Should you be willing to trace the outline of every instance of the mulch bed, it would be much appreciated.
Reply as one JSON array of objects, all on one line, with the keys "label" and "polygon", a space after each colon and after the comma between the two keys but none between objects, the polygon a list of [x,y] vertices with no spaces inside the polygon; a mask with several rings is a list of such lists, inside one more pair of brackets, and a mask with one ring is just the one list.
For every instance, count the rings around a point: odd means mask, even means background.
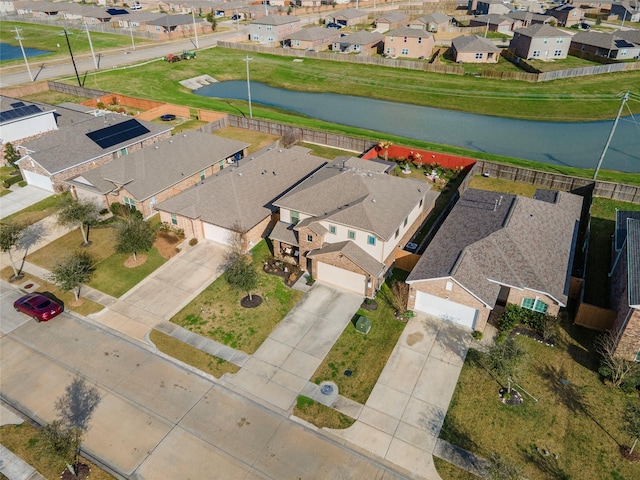
[{"label": "mulch bed", "polygon": [[377,302],[375,301],[365,301],[361,304],[360,308],[361,308],[368,311],[373,311],[377,310],[378,306]]},{"label": "mulch bed", "polygon": [[138,254],[135,260],[133,256],[133,255],[127,258],[127,259],[123,265],[127,268],[135,268],[142,265],[146,262],[148,258],[147,255],[142,254]]},{"label": "mulch bed", "polygon": [[507,405],[514,406],[520,406],[524,402],[523,398],[519,392],[512,388],[509,396],[507,388],[501,388],[499,391],[499,395],[502,402]]},{"label": "mulch bed", "polygon": [[88,478],[91,472],[90,468],[87,464],[79,463],[73,466],[76,470],[77,476],[74,476],[67,468],[61,473],[60,478],[62,480],[79,480],[77,479],[83,480]]},{"label": "mulch bed", "polygon": [[285,272],[282,267],[276,267],[272,265],[268,264],[263,267],[263,271],[266,273],[278,276],[283,278],[284,282],[288,287],[292,287],[300,277],[294,272]]},{"label": "mulch bed", "polygon": [[263,300],[261,296],[253,294],[250,299],[248,295],[242,298],[240,302],[241,306],[245,308],[255,308],[259,306],[262,302]]},{"label": "mulch bed", "polygon": [[640,461],[640,451],[638,446],[637,445],[632,454],[628,453],[630,452],[630,447],[626,446],[620,446],[620,451],[623,457],[627,460],[635,463],[636,462]]}]

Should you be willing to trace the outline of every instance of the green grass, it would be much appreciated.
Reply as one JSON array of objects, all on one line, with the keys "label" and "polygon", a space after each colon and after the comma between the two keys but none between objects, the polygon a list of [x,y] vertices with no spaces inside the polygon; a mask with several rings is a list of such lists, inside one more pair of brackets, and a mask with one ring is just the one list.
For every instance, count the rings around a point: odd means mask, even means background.
[{"label": "green grass", "polygon": [[[5,425],[0,427],[0,437],[3,445],[27,463],[35,468],[44,478],[51,479],[58,479],[66,467],[65,462],[56,457],[52,456],[40,443],[38,437],[38,429],[27,423],[23,423],[19,425]],[[80,461],[89,465],[91,469],[91,474],[90,478],[93,480],[113,480],[114,478],[94,464],[80,456]]]},{"label": "green grass", "polygon": [[444,480],[478,480],[478,477],[446,461],[434,456],[433,458],[436,469],[440,476]]},{"label": "green grass", "polygon": [[47,104],[55,105],[67,102],[74,103],[81,103],[87,100],[87,98],[61,92],[54,91],[50,90],[45,90],[47,91],[40,92],[22,97],[23,99],[34,102],[49,103]]},{"label": "green grass", "polygon": [[[525,402],[521,407],[508,407],[499,402],[497,393],[500,384],[475,362],[481,354],[471,350],[466,359],[441,432],[442,438],[485,458],[494,452],[513,459],[524,469],[524,477],[531,479],[548,479],[577,478],[602,479],[613,478],[629,480],[638,478],[639,466],[622,459],[618,444],[629,445],[632,440],[622,430],[621,415],[627,396],[619,391],[604,385],[594,368],[596,357],[592,349],[595,333],[567,323],[562,325],[558,346],[552,348],[521,336],[515,340],[526,350],[526,361],[516,381],[538,399],[537,404],[524,394]],[[545,449],[559,457],[545,457],[537,452],[537,448]],[[560,384],[560,379],[568,380],[568,385]]]},{"label": "green grass", "polygon": [[266,133],[254,131],[250,131],[245,129],[234,127],[225,127],[214,132],[215,135],[243,142],[250,143],[248,150],[249,155],[276,142],[280,137]]},{"label": "green grass", "polygon": [[[352,322],[345,329],[312,377],[314,382],[319,384],[323,381],[332,381],[337,384],[341,395],[364,404],[372,390],[406,324],[394,319],[394,310],[387,298],[391,294],[389,286],[385,283],[378,293],[376,300],[379,307],[374,311],[358,310],[357,315],[363,315],[371,319],[371,330],[367,335],[357,332]],[[343,374],[345,370],[352,370],[352,375],[347,377]]]},{"label": "green grass", "polygon": [[339,156],[343,155],[350,156],[358,156],[360,153],[355,153],[351,151],[334,148],[323,145],[302,142],[297,145],[307,148],[311,149],[311,154],[319,157],[328,159],[332,160]]},{"label": "green grass", "polygon": [[294,408],[293,414],[298,417],[320,428],[342,429],[347,428],[353,424],[355,420],[331,408],[321,404],[305,396],[298,396],[296,404]]},{"label": "green grass", "polygon": [[5,217],[2,222],[11,220],[24,225],[30,225],[37,222],[54,213],[57,211],[59,202],[64,198],[70,194],[67,192],[60,194],[52,195],[20,211]]},{"label": "green grass", "polygon": [[252,251],[254,269],[258,272],[258,286],[252,293],[260,295],[263,299],[262,305],[249,309],[240,306],[240,301],[246,294],[230,287],[223,275],[213,282],[188,305],[173,317],[171,321],[195,333],[212,338],[231,347],[251,354],[255,352],[282,319],[301,298],[302,292],[286,287],[280,277],[264,273],[262,269],[262,259],[271,254],[264,239],[254,247]]},{"label": "green grass", "polygon": [[506,193],[511,194],[524,196],[532,198],[538,186],[531,184],[521,182],[517,182],[491,177],[484,177],[480,175],[475,175],[470,180],[468,187],[473,188]]},{"label": "green grass", "polygon": [[237,366],[207,353],[161,332],[154,329],[149,333],[149,338],[161,352],[207,373],[219,378],[226,373],[235,373],[240,369]]}]

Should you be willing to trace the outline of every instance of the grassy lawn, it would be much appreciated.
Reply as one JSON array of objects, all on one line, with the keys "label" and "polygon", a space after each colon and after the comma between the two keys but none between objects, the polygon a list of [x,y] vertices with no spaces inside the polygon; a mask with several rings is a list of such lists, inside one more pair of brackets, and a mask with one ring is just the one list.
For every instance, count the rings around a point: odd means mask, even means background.
[{"label": "grassy lawn", "polygon": [[[0,435],[3,445],[30,465],[36,468],[41,475],[48,479],[58,479],[63,471],[66,467],[65,463],[55,458],[39,445],[38,434],[38,429],[27,423],[23,423],[19,425],[7,425],[0,427]],[[113,477],[95,465],[80,456],[80,461],[90,466],[91,470],[90,478],[93,480],[113,480]]]},{"label": "grassy lawn", "polygon": [[334,148],[323,145],[302,142],[297,145],[307,148],[311,149],[313,155],[331,160],[335,159],[337,157],[342,155],[351,156],[356,156],[360,153],[355,153],[351,151]]},{"label": "grassy lawn", "polygon": [[475,175],[470,180],[469,187],[472,188],[480,189],[524,196],[532,198],[538,186],[521,182],[515,182],[507,180],[490,177],[484,177],[480,175]]},{"label": "grassy lawn", "polygon": [[212,283],[188,305],[172,318],[171,321],[198,334],[209,337],[234,348],[250,354],[254,353],[282,319],[302,297],[302,292],[288,288],[280,277],[264,273],[262,269],[263,259],[270,254],[266,241],[261,241],[252,249],[253,264],[258,273],[258,286],[252,293],[260,295],[263,299],[262,304],[255,308],[248,309],[241,306],[239,301],[247,294],[231,288],[222,275]]},{"label": "grassy lawn", "polygon": [[252,142],[248,148],[248,153],[251,154],[276,142],[280,137],[262,132],[250,131],[245,129],[233,127],[225,127],[214,132],[214,134],[223,137],[239,141],[248,142],[246,143]]},{"label": "grassy lawn", "polygon": [[240,369],[237,366],[222,359],[213,356],[205,352],[154,329],[150,333],[149,337],[160,351],[172,357],[196,368],[204,372],[219,378],[226,373],[235,373]]},{"label": "grassy lawn", "polygon": [[6,217],[1,221],[5,222],[9,220],[13,220],[24,225],[30,225],[39,221],[56,212],[60,201],[66,196],[70,194],[64,193],[50,196],[20,211]]},{"label": "grassy lawn", "polygon": [[347,428],[353,424],[355,420],[331,408],[304,396],[299,396],[295,405],[293,413],[296,416],[311,423],[320,428],[325,428],[342,429]]},{"label": "grassy lawn", "polygon": [[[38,278],[29,274],[25,274],[24,278],[15,283],[21,285],[27,282],[31,282],[40,285],[37,291],[49,292],[59,299],[63,302],[66,310],[71,310],[79,314],[84,316],[101,311],[104,307],[87,299],[82,299],[81,305],[73,305],[75,298],[73,292],[65,292],[55,285],[43,279]],[[11,266],[6,266],[0,272],[0,278],[7,281],[13,276],[13,270]]]},{"label": "grassy lawn", "polygon": [[553,61],[545,61],[532,59],[526,61],[534,67],[543,72],[562,70],[568,69],[598,66],[601,64],[569,55],[567,58]]},{"label": "grassy lawn", "polygon": [[[167,261],[160,255],[155,247],[145,254],[148,260],[142,265],[135,268],[128,268],[123,265],[129,254],[115,254],[116,231],[114,227],[92,228],[88,239],[93,243],[85,249],[96,259],[96,270],[88,286],[115,297],[119,297]],[[34,252],[28,255],[27,260],[44,268],[51,269],[57,260],[81,248],[82,238],[80,230],[76,229]]]},{"label": "grassy lawn", "polygon": [[40,102],[55,105],[67,102],[74,103],[82,103],[88,99],[85,97],[81,97],[66,93],[49,90],[29,95],[22,97],[26,100],[34,102]]},{"label": "grassy lawn", "polygon": [[[312,377],[314,382],[319,384],[323,381],[332,381],[337,384],[341,395],[361,403],[365,403],[397,342],[406,324],[394,319],[394,310],[387,298],[391,294],[389,286],[386,282],[378,293],[376,300],[379,307],[374,311],[358,310],[357,315],[363,315],[371,319],[371,329],[368,335],[357,332],[353,324],[348,325]],[[407,272],[401,272],[396,269],[393,276],[402,277],[406,278]],[[352,375],[348,378],[342,373],[346,370],[352,370]]]},{"label": "grassy lawn", "polygon": [[434,456],[433,458],[436,469],[440,475],[443,480],[478,480],[478,477],[446,461]]},{"label": "grassy lawn", "polygon": [[[463,368],[441,432],[441,438],[486,458],[493,452],[511,458],[523,468],[525,479],[561,479],[565,478],[630,480],[638,477],[639,466],[622,459],[618,445],[629,445],[632,440],[622,430],[621,416],[627,396],[621,392],[604,385],[595,370],[595,355],[591,348],[596,333],[567,323],[562,326],[557,347],[551,348],[520,335],[516,340],[526,351],[524,366],[516,381],[540,401],[535,402],[525,395],[524,405],[517,407],[510,407],[498,402],[499,383],[475,362],[479,352],[470,351]],[[546,457],[538,453],[538,448],[548,450],[553,455]],[[560,383],[561,379],[569,384]]]}]

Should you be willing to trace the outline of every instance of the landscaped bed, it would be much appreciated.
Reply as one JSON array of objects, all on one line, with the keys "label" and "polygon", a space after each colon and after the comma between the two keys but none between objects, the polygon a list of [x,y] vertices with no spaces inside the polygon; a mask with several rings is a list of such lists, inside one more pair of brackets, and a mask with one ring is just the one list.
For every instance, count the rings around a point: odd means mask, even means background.
[{"label": "landscaped bed", "polygon": [[515,381],[540,401],[536,402],[517,386],[524,398],[524,404],[518,407],[511,407],[499,402],[498,391],[501,385],[478,364],[479,352],[470,350],[463,368],[441,432],[441,438],[486,458],[493,453],[510,458],[523,468],[524,477],[534,479],[586,478],[593,479],[630,479],[638,477],[639,467],[623,459],[620,453],[620,444],[630,444],[632,440],[622,430],[622,416],[625,400],[630,397],[618,390],[605,386],[596,371],[597,357],[592,347],[596,333],[567,323],[561,327],[556,347],[550,347],[523,336],[517,336],[516,341],[526,352],[525,362]]},{"label": "landscaped bed", "polygon": [[302,297],[302,292],[285,286],[281,277],[263,272],[263,259],[271,254],[265,241],[261,241],[251,252],[253,259],[252,265],[256,269],[258,277],[258,286],[252,293],[260,296],[263,300],[261,304],[255,308],[243,308],[239,301],[248,294],[232,288],[222,275],[211,284],[188,305],[172,318],[171,321],[195,333],[206,336],[237,349],[250,354],[254,353],[278,324]]}]

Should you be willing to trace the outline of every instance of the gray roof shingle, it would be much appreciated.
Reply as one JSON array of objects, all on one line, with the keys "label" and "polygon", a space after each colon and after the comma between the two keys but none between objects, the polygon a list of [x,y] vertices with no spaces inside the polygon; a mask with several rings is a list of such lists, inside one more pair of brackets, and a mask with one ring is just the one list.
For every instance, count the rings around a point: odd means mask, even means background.
[{"label": "gray roof shingle", "polygon": [[452,277],[486,304],[494,307],[501,285],[528,289],[549,294],[561,304],[566,303],[574,249],[582,207],[582,197],[564,192],[558,192],[556,203],[468,188],[454,207],[408,278],[408,282],[447,277]]},{"label": "gray roof shingle", "polygon": [[[89,188],[104,194],[124,185],[126,189],[138,201],[142,201],[178,183],[185,178],[194,175],[208,167],[232,156],[250,145],[247,143],[193,131],[181,133],[154,145],[143,148],[128,155],[120,157],[85,173],[81,177],[93,186]],[[83,182],[73,182],[80,188],[87,188]]]},{"label": "gray roof shingle", "polygon": [[320,257],[329,253],[340,252],[354,263],[364,270],[371,276],[375,278],[379,277],[384,270],[385,266],[376,260],[361,248],[354,242],[348,240],[342,242],[327,244],[320,249],[308,253],[307,256],[312,258],[316,257]]},{"label": "gray roof shingle", "polygon": [[452,45],[456,51],[461,53],[465,52],[469,52],[473,53],[478,52],[498,52],[501,50],[490,41],[477,35],[470,35],[468,36],[461,36],[457,37],[452,40]]},{"label": "gray roof shingle", "polygon": [[227,168],[199,184],[156,206],[156,209],[181,215],[190,218],[199,218],[205,222],[229,229],[240,228],[242,232],[246,232],[278,209],[272,203],[302,180],[325,164],[326,160],[308,154],[309,149],[296,147],[289,149],[273,149],[235,168]]},{"label": "gray roof shingle", "polygon": [[429,38],[433,36],[433,35],[425,30],[403,26],[387,32],[383,35],[388,36],[409,37],[416,38]]},{"label": "gray roof shingle", "polygon": [[327,28],[318,26],[313,26],[315,27],[304,28],[287,36],[287,39],[295,40],[312,41],[330,38],[335,37],[339,37],[340,33],[334,29]]},{"label": "gray roof shingle", "polygon": [[548,37],[552,38],[565,37],[573,37],[570,33],[550,26],[546,24],[534,24],[524,28],[520,28],[515,30],[515,32],[521,35],[533,38],[539,38]]},{"label": "gray roof shingle", "polygon": [[359,31],[355,33],[348,34],[336,40],[335,43],[345,44],[350,45],[366,45],[378,42],[383,41],[384,37],[381,33],[377,32]]},{"label": "gray roof shingle", "polygon": [[300,19],[293,15],[288,15],[284,16],[278,15],[268,15],[251,21],[250,24],[269,25],[275,26],[280,25],[284,25],[290,23],[295,23],[300,21]]},{"label": "gray roof shingle", "polygon": [[640,211],[616,210],[616,228],[614,234],[614,247],[617,252],[622,248],[627,237],[627,219],[630,218],[640,220]]}]

